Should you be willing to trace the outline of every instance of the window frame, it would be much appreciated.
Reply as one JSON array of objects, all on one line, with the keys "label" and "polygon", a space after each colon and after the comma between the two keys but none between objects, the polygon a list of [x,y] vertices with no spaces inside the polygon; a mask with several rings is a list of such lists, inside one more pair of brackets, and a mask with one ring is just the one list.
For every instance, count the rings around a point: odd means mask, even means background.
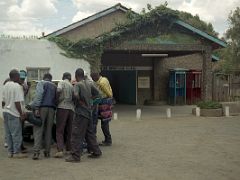
[{"label": "window frame", "polygon": [[37,77],[38,75],[37,79],[31,78],[30,79],[28,75],[28,78],[28,79],[33,80],[42,80],[41,75],[41,70],[44,71],[42,70],[48,71],[49,74],[50,70],[50,67],[27,67],[26,69],[27,73],[27,75],[29,71],[37,71]]}]

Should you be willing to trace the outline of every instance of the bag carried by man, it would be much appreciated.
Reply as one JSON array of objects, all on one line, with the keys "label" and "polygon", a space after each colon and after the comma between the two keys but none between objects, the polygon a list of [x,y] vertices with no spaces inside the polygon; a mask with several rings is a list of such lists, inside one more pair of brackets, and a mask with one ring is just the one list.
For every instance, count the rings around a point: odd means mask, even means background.
[{"label": "bag carried by man", "polygon": [[27,116],[26,120],[30,123],[36,126],[40,127],[42,125],[42,121],[40,117],[35,116],[35,115],[32,111],[28,111],[30,112],[27,112]]}]

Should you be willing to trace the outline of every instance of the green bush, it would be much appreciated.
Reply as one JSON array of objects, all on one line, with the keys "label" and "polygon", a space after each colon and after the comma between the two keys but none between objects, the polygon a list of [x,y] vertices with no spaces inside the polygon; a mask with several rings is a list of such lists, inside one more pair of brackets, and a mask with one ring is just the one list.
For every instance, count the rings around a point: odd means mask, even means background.
[{"label": "green bush", "polygon": [[218,103],[220,102],[210,101],[204,101],[197,103],[197,106],[201,109],[215,109],[222,108],[222,104]]}]

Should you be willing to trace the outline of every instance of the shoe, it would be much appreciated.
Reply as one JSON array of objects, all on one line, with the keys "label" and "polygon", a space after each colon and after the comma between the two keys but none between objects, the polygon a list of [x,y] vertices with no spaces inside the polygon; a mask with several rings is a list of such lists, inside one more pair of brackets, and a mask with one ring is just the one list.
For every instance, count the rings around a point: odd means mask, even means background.
[{"label": "shoe", "polygon": [[8,148],[8,144],[6,143],[4,143],[4,147],[7,148]]},{"label": "shoe", "polygon": [[50,158],[50,153],[45,151],[44,152],[44,157],[46,158]]},{"label": "shoe", "polygon": [[98,158],[102,156],[102,153],[99,154],[93,153],[87,156],[90,158]]},{"label": "shoe", "polygon": [[63,151],[61,151],[57,152],[54,156],[54,158],[63,158],[64,154],[63,155]]},{"label": "shoe", "polygon": [[111,146],[113,144],[110,142],[102,141],[102,143],[99,143],[99,146]]},{"label": "shoe", "polygon": [[26,154],[20,153],[15,153],[17,154],[13,154],[12,158],[17,159],[27,158],[28,156]]},{"label": "shoe", "polygon": [[40,153],[34,153],[33,157],[31,158],[34,160],[39,160],[39,157]]},{"label": "shoe", "polygon": [[66,162],[77,163],[81,162],[79,161],[81,160],[77,160],[70,155],[70,156],[65,159]]}]

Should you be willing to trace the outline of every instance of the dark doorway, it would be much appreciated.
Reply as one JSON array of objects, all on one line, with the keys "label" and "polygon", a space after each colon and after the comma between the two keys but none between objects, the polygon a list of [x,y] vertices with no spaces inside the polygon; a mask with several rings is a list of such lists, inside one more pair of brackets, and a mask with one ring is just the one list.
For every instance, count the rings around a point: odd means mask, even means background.
[{"label": "dark doorway", "polygon": [[136,105],[136,96],[137,98],[136,89],[136,71],[134,70],[103,70],[101,74],[109,79],[109,81],[111,85],[113,91],[113,95],[117,103],[124,104],[129,104]]}]

